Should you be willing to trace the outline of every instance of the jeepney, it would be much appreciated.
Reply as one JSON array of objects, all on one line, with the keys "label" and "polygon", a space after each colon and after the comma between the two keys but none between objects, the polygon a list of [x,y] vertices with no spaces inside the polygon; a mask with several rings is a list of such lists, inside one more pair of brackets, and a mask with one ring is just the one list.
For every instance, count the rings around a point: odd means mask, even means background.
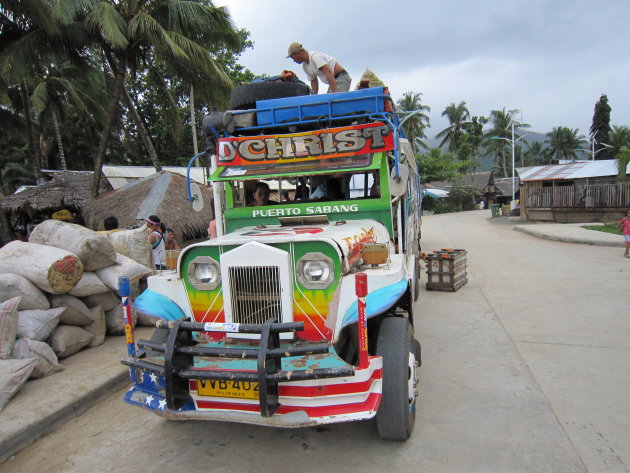
[{"label": "jeepney", "polygon": [[[378,432],[382,438],[406,440],[413,431],[418,391],[417,367],[420,363],[420,345],[414,335],[414,303],[418,295],[420,228],[420,180],[412,148],[404,136],[390,98],[380,86],[352,92],[258,100],[253,108],[208,117],[203,123],[212,140],[213,170],[210,178],[213,188],[218,237],[186,247],[179,256],[176,269],[148,278],[148,288],[134,301],[137,309],[159,319],[154,339],[136,342],[123,362],[130,367],[132,385],[124,400],[168,418],[228,421],[283,427],[298,427],[375,418]],[[272,198],[265,206],[251,206],[252,193],[259,182],[266,183]]]}]

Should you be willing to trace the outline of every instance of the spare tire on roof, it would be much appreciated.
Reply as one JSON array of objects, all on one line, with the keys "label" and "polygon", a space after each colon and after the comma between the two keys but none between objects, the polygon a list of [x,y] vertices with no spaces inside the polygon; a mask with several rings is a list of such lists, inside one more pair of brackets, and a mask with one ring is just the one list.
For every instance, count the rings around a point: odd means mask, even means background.
[{"label": "spare tire on roof", "polygon": [[306,95],[310,95],[311,91],[308,85],[299,82],[267,81],[249,83],[238,86],[231,92],[231,108],[243,110],[256,108],[256,100],[263,100]]}]

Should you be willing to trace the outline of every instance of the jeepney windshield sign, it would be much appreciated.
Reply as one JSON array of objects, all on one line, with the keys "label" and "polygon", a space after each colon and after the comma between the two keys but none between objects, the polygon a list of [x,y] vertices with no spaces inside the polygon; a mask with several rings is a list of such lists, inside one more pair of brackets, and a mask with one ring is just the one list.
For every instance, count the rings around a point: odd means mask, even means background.
[{"label": "jeepney windshield sign", "polygon": [[240,166],[297,163],[362,155],[394,149],[394,138],[392,130],[381,122],[360,125],[325,129],[286,135],[264,135],[253,137],[233,137],[219,139],[217,143],[218,166]]}]

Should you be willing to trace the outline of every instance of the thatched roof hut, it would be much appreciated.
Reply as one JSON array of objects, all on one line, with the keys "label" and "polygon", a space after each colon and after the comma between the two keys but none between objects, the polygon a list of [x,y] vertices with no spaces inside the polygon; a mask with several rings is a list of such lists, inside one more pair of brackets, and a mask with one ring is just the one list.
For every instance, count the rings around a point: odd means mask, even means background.
[{"label": "thatched roof hut", "polygon": [[208,225],[214,214],[211,188],[200,186],[203,204],[199,211],[195,211],[187,198],[186,178],[178,174],[166,171],[162,172],[143,178],[100,196],[86,205],[83,212],[84,220],[87,227],[97,230],[103,230],[103,221],[110,216],[116,217],[120,228],[134,228],[143,223],[144,219],[151,215],[157,215],[165,225],[175,231],[177,239],[181,241],[195,239],[207,236]]},{"label": "thatched roof hut", "polygon": [[[28,188],[19,193],[4,197],[0,199],[0,209],[6,213],[10,212],[14,214],[23,213],[31,216],[39,212],[49,214],[62,209],[80,212],[87,201],[91,200],[91,188],[93,172],[85,171],[56,171],[47,173],[52,175],[52,179],[44,184]],[[112,190],[111,186],[106,180],[101,179],[101,192],[108,192]]]}]

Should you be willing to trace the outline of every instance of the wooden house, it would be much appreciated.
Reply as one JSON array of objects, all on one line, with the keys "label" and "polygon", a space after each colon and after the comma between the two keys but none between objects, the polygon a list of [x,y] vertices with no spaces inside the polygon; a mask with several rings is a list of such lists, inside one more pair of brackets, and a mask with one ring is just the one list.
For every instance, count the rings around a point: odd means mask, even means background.
[{"label": "wooden house", "polygon": [[520,204],[521,218],[533,220],[552,221],[564,223],[599,222],[615,221],[622,217],[630,206],[630,180],[628,176],[630,164],[626,170],[626,179],[622,182],[617,182],[617,160],[575,161],[563,164],[517,168],[522,184]]}]

